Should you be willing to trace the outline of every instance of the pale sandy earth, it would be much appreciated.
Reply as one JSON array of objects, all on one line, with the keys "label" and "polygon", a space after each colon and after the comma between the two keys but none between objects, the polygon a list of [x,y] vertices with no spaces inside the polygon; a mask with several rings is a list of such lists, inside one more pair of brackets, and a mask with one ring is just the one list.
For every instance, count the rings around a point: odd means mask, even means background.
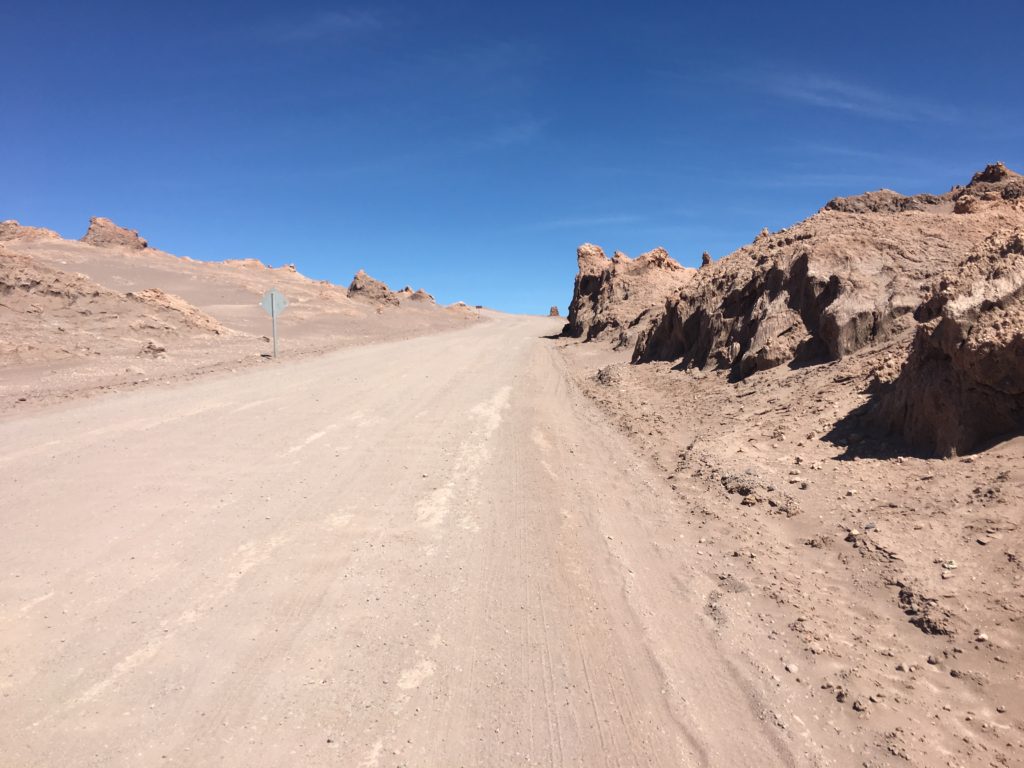
[{"label": "pale sandy earth", "polygon": [[[20,237],[0,242],[0,413],[9,408],[21,411],[67,399],[107,392],[128,390],[158,382],[181,381],[217,371],[226,372],[260,364],[262,355],[270,354],[271,319],[258,304],[263,293],[275,287],[291,302],[278,322],[280,353],[289,359],[386,339],[402,339],[476,323],[481,315],[472,308],[404,301],[400,307],[349,299],[344,287],[309,278],[287,267],[270,268],[254,260],[203,262],[149,248],[142,250],[94,246],[68,239]],[[184,325],[174,314],[125,299],[128,292],[145,292],[155,287],[218,323],[223,331],[217,335]],[[26,259],[44,273],[35,290],[4,293],[5,260]],[[150,341],[164,350],[156,354],[146,352]],[[86,283],[66,285],[80,276]]]},{"label": "pale sandy earth", "polygon": [[629,438],[632,455],[648,457],[677,496],[671,526],[698,576],[686,585],[715,625],[720,641],[757,670],[774,721],[824,764],[840,766],[1022,766],[1024,755],[1024,436],[998,441],[971,455],[949,459],[921,458],[887,442],[834,426],[868,398],[865,381],[884,348],[863,350],[840,361],[792,370],[786,365],[731,384],[726,373],[680,370],[670,362],[630,366],[628,350],[614,351],[605,345],[558,341],[572,379]]},{"label": "pale sandy earth", "polygon": [[555,766],[806,765],[817,761],[817,745],[777,726],[761,671],[722,639],[704,605],[705,563],[678,531],[685,505],[659,472],[574,388],[557,347],[544,337],[560,329],[559,319],[499,316],[490,322],[411,340],[380,343],[213,377],[78,400],[28,412],[9,412],[0,421],[0,480],[4,533],[0,540],[0,764],[11,766],[212,765],[241,766]]},{"label": "pale sandy earth", "polygon": [[[164,253],[25,236],[0,245],[0,675],[0,766],[216,765],[469,766],[1024,766],[1024,438],[997,441],[969,457],[924,459],[862,432],[847,416],[866,401],[871,375],[904,343],[896,338],[828,364],[775,368],[732,383],[723,372],[680,370],[672,363],[628,364],[629,349],[553,338],[563,321],[418,302],[401,293],[401,304],[349,298],[343,288],[254,262],[202,263]],[[282,318],[282,359],[267,361],[269,320],[255,302],[272,286],[293,302]],[[176,298],[132,299],[154,287]]]}]

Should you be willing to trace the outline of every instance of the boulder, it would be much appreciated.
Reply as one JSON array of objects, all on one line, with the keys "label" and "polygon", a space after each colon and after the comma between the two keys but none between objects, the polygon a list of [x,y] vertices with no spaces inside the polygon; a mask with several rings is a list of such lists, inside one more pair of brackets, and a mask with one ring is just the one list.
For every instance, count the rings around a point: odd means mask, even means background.
[{"label": "boulder", "polygon": [[399,299],[397,295],[389,289],[386,284],[369,276],[364,270],[358,270],[348,288],[347,294],[349,298],[378,304],[399,305]]},{"label": "boulder", "polygon": [[148,247],[147,241],[139,236],[138,232],[119,226],[109,219],[101,217],[92,217],[86,234],[81,238],[81,242],[100,247],[118,247],[130,250],[142,250]]}]

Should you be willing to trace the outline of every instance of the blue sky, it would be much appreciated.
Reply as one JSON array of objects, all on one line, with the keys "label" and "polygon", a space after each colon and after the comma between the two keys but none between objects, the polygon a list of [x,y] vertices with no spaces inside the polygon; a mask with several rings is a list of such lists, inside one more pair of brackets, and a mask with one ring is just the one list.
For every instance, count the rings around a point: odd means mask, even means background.
[{"label": "blue sky", "polygon": [[1016,39],[1024,25],[1024,4],[1017,0],[904,2],[514,3],[445,2],[287,3],[6,2],[0,59],[4,98],[0,215],[79,237],[94,214],[138,229],[157,248],[202,259],[254,257],[275,265],[293,261],[307,275],[346,284],[358,267],[394,285],[424,286],[445,302],[460,299],[511,311],[540,312],[569,303],[577,244],[589,241],[634,255],[661,244],[682,263],[694,266],[705,248],[718,257],[750,241],[762,227],[780,228],[808,216],[832,197],[885,187],[908,193],[944,191],[994,159],[1024,170],[1024,97]]}]

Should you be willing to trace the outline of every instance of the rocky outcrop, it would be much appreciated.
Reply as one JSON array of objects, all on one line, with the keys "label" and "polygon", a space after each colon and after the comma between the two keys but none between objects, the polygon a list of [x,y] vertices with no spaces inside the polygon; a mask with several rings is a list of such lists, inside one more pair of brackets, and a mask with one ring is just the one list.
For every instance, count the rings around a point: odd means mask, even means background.
[{"label": "rocky outcrop", "polygon": [[380,304],[399,305],[399,298],[390,290],[386,284],[369,276],[364,270],[359,270],[354,277],[348,288],[347,294],[349,298]]},{"label": "rocky outcrop", "polygon": [[224,326],[212,317],[178,296],[167,293],[159,289],[152,288],[126,294],[127,297],[151,309],[155,309],[176,319],[176,325],[185,328],[203,331],[207,331],[216,335],[230,335],[234,332]]},{"label": "rocky outcrop", "polygon": [[940,278],[931,297],[920,306],[915,314],[921,324],[917,329],[908,359],[895,382],[879,394],[871,418],[923,451],[945,456],[966,453],[993,437],[1024,430],[1024,229],[991,236],[957,268]]},{"label": "rocky outcrop", "polygon": [[37,301],[46,300],[54,300],[57,305],[66,306],[84,299],[91,299],[99,297],[116,296],[115,292],[105,289],[80,274],[55,270],[40,265],[28,257],[0,248],[0,296],[17,298],[23,297]]},{"label": "rocky outcrop", "polygon": [[666,299],[691,280],[697,271],[683,267],[672,259],[664,249],[658,248],[633,259],[618,251],[609,260],[600,247],[587,243],[577,249],[578,272],[563,334],[588,340],[612,336],[621,344],[631,343],[635,337],[637,324],[645,313],[663,306]]},{"label": "rocky outcrop", "polygon": [[559,317],[559,311],[557,306],[551,306],[549,310],[549,316],[552,317]]},{"label": "rocky outcrop", "polygon": [[386,305],[398,306],[403,303],[408,302],[425,305],[436,305],[436,300],[433,296],[421,288],[414,291],[409,285],[398,291],[391,291],[386,284],[370,276],[363,270],[359,270],[354,277],[348,289],[347,294],[349,298],[374,303],[381,306]]},{"label": "rocky outcrop", "polygon": [[238,267],[243,269],[260,270],[270,269],[270,267],[259,260],[254,258],[246,258],[242,259],[227,259],[216,263],[225,266]]},{"label": "rocky outcrop", "polygon": [[36,239],[57,240],[61,239],[59,233],[45,228],[21,225],[18,221],[12,219],[0,222],[0,241],[16,239]]},{"label": "rocky outcrop", "polygon": [[92,217],[86,234],[81,238],[81,242],[100,247],[119,247],[131,250],[142,250],[148,247],[147,241],[139,236],[137,231],[121,227],[109,219],[101,217]]},{"label": "rocky outcrop", "polygon": [[391,294],[396,297],[400,303],[406,301],[410,301],[419,303],[436,304],[435,298],[433,296],[422,289],[413,290],[409,285],[398,291]]},{"label": "rocky outcrop", "polygon": [[881,190],[850,197],[842,197],[833,199],[826,204],[825,209],[839,212],[860,214],[877,213],[899,213],[911,211],[923,211],[943,203],[943,198],[938,196],[925,194],[912,196],[905,196],[890,190]]},{"label": "rocky outcrop", "polygon": [[[706,267],[661,312],[648,319],[635,347],[633,361],[681,360],[686,366],[728,368],[736,378],[787,363],[794,365],[838,359],[855,350],[911,328],[915,323],[913,315],[933,279],[957,264],[997,228],[1024,221],[1024,206],[1015,198],[1005,198],[1002,192],[1021,177],[992,165],[968,185],[941,196],[919,195],[907,198],[887,191],[834,200],[806,221],[775,234],[762,232],[751,244]],[[976,215],[953,215],[953,207],[966,196],[979,201]]]},{"label": "rocky outcrop", "polygon": [[183,339],[235,334],[215,320],[181,298],[153,289],[126,294],[103,287],[84,275],[51,268],[25,255],[0,247],[0,366],[73,357],[89,358],[133,352],[157,339],[161,347],[172,346]]}]

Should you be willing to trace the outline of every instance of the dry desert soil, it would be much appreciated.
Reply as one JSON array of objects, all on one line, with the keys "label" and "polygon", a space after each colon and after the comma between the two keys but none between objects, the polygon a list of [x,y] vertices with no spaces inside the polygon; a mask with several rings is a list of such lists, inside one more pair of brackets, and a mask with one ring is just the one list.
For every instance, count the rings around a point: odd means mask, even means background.
[{"label": "dry desert soil", "polygon": [[[425,291],[394,291],[360,271],[348,289],[254,262],[202,263],[157,251],[131,231],[97,218],[81,242],[7,221],[0,228],[0,764],[14,768],[97,766],[1024,766],[1024,539],[1024,436],[1018,427],[1021,272],[1015,229],[1023,219],[1016,175],[998,168],[949,196],[849,198],[783,233],[764,233],[744,250],[688,271],[659,249],[634,260],[584,245],[569,318],[509,315],[461,304],[440,307]],[[272,286],[288,295],[280,358],[269,359],[268,321],[256,302]],[[937,353],[958,332],[956,353]]]}]

